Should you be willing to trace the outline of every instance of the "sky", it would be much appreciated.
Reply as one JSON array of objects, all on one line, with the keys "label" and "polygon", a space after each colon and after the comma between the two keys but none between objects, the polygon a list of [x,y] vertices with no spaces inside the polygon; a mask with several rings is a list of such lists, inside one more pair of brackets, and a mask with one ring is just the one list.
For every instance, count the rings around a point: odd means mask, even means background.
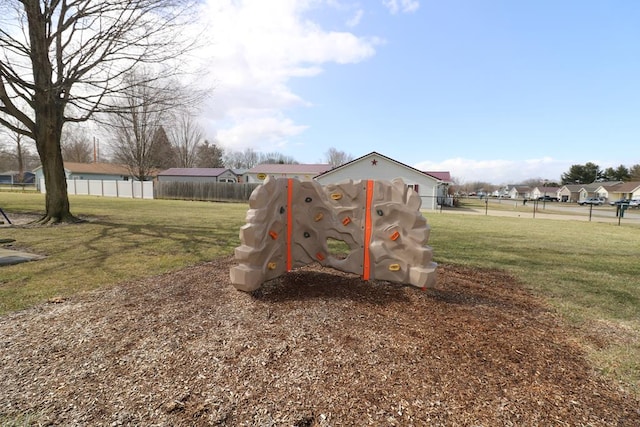
[{"label": "sky", "polygon": [[574,164],[596,163],[602,168],[640,164],[640,0],[624,0],[203,0],[202,18],[208,25],[198,57],[206,71],[203,78],[215,88],[200,115],[207,134],[226,150],[241,151],[248,148],[263,152],[280,152],[302,163],[325,163],[327,150],[333,147],[356,158],[375,151],[423,171],[448,171],[461,183],[480,181],[496,184],[511,184],[534,178],[556,180]]}]

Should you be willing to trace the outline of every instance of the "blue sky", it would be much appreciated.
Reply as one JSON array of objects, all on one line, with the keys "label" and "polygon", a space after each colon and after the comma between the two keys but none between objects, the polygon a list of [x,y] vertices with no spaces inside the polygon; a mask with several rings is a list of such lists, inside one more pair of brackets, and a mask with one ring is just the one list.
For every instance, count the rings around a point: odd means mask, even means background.
[{"label": "blue sky", "polygon": [[572,165],[592,161],[603,167],[640,164],[640,1],[508,0],[372,0],[368,1],[316,0],[209,0],[205,9],[210,24],[208,47],[202,54],[215,89],[201,116],[208,134],[228,150],[279,151],[304,163],[320,163],[331,146],[357,157],[375,151],[422,170],[448,170],[462,182],[513,183],[531,178],[556,179]]}]

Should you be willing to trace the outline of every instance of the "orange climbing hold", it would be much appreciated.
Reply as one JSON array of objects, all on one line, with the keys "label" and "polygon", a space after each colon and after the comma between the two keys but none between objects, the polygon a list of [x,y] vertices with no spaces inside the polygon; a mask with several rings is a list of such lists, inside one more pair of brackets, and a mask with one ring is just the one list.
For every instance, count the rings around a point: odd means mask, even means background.
[{"label": "orange climbing hold", "polygon": [[397,231],[395,231],[390,237],[390,239],[394,241],[398,239],[400,237],[400,233]]},{"label": "orange climbing hold", "polygon": [[276,240],[278,236],[278,233],[274,231],[270,231],[269,234],[270,237],[274,240]]}]

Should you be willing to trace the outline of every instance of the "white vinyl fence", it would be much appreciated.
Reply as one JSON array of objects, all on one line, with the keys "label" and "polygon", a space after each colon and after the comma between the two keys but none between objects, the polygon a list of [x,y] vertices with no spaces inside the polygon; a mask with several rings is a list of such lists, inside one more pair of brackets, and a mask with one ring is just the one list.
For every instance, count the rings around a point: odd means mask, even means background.
[{"label": "white vinyl fence", "polygon": [[[88,195],[110,197],[154,199],[153,181],[135,181],[131,180],[127,181],[103,180],[67,180],[67,190],[69,195]],[[40,184],[41,192],[46,193],[44,179],[40,179]]]}]

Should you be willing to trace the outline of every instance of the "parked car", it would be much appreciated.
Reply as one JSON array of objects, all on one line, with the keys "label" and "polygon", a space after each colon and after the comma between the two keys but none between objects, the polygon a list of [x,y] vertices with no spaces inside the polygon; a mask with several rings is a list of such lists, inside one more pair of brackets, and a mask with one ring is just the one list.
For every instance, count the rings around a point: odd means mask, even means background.
[{"label": "parked car", "polygon": [[629,207],[632,208],[640,208],[640,199],[633,199],[629,201]]},{"label": "parked car", "polygon": [[541,196],[536,200],[540,201],[557,202],[560,200],[556,197],[551,196],[547,195],[544,195],[546,196]]},{"label": "parked car", "polygon": [[604,198],[595,197],[591,197],[589,198],[588,198],[578,202],[579,205],[602,205],[606,202]]},{"label": "parked car", "polygon": [[631,203],[629,202],[632,200],[628,199],[623,199],[625,198],[609,202],[609,204],[613,206],[618,205]]}]

